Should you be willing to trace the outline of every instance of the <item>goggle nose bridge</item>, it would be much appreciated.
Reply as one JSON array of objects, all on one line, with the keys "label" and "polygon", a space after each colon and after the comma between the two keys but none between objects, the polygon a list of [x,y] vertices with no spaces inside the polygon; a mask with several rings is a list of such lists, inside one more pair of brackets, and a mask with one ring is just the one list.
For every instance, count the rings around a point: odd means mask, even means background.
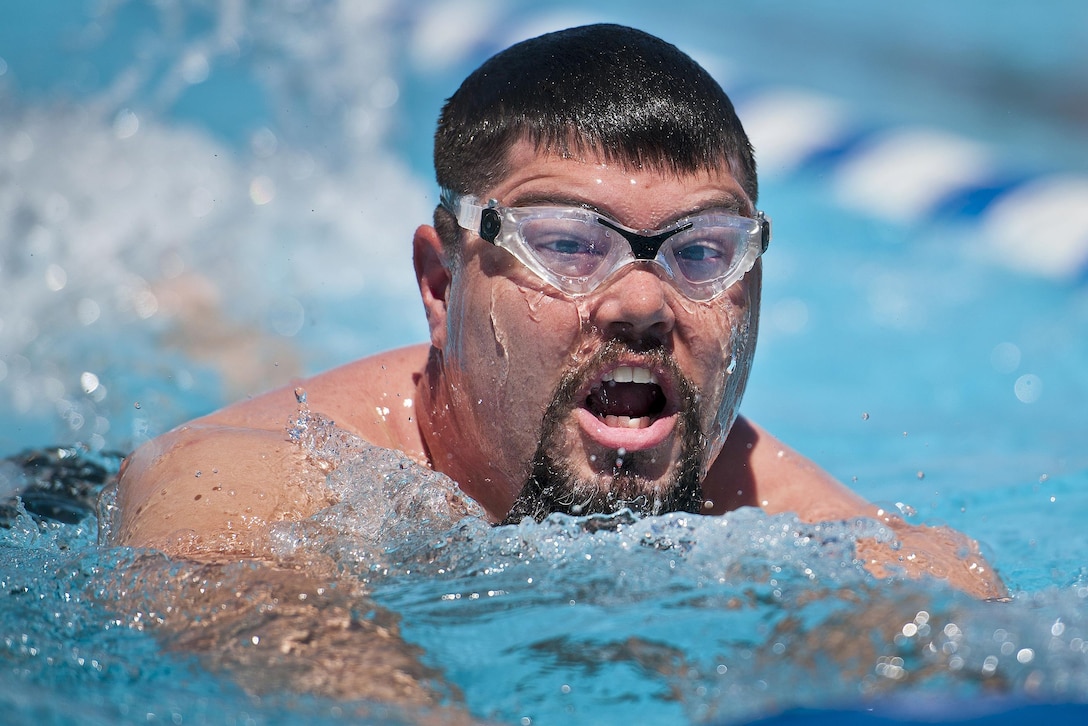
[{"label": "goggle nose bridge", "polygon": [[650,236],[642,235],[618,226],[603,218],[598,218],[598,222],[602,225],[617,232],[627,240],[631,248],[633,254],[637,260],[655,260],[662,245],[672,236],[680,232],[692,228],[692,222],[673,230],[663,232]]}]

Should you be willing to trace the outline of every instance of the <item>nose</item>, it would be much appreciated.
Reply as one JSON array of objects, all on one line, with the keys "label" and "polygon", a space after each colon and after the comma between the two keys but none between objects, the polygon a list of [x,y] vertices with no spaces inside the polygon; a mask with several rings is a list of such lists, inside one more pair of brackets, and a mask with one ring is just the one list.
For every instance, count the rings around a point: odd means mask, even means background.
[{"label": "nose", "polygon": [[632,264],[597,291],[591,319],[606,337],[623,339],[633,343],[659,345],[665,341],[675,325],[675,314],[669,303],[667,288],[670,284],[661,278],[650,265]]}]

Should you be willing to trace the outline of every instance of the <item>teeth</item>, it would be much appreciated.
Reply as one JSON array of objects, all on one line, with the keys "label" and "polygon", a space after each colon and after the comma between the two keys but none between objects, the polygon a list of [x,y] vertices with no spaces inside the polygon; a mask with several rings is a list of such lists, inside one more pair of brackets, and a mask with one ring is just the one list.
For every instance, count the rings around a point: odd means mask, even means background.
[{"label": "teeth", "polygon": [[652,422],[650,418],[646,417],[635,417],[625,416],[607,415],[602,418],[603,422],[608,426],[614,428],[622,428],[639,429],[649,427]]},{"label": "teeth", "polygon": [[643,384],[652,383],[656,384],[658,382],[653,372],[646,368],[641,367],[623,366],[619,366],[610,372],[606,373],[601,377],[604,382],[613,381],[617,383],[636,383]]}]

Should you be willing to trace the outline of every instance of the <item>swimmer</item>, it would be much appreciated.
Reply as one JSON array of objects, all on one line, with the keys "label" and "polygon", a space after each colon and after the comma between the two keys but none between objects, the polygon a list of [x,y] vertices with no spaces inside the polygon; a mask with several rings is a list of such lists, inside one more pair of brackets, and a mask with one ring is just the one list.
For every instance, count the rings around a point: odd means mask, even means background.
[{"label": "swimmer", "polygon": [[152,547],[193,558],[245,557],[267,524],[306,517],[330,503],[322,492],[327,470],[286,435],[286,423],[297,411],[296,389],[305,390],[307,405],[367,442],[399,452],[453,479],[495,524],[561,512],[586,515],[628,509],[648,516],[676,510],[714,516],[745,506],[795,513],[807,522],[879,517],[892,527],[900,546],[864,542],[858,553],[877,576],[893,572],[935,576],[979,597],[1000,597],[1005,588],[971,541],[948,529],[911,526],[880,511],[738,412],[757,339],[763,255],[772,237],[769,219],[759,210],[756,168],[751,146],[728,97],[706,71],[672,45],[626,26],[594,25],[539,36],[498,53],[470,75],[443,107],[435,137],[434,162],[441,195],[432,224],[418,227],[413,240],[414,268],[430,333],[429,343],[375,355],[194,420],[142,446],[127,460],[118,484],[118,544]]}]

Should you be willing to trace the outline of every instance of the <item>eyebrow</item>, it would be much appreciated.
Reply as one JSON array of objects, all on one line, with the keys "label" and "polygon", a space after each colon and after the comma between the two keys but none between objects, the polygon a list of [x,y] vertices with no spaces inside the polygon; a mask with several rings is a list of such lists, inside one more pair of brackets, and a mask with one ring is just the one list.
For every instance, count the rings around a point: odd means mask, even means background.
[{"label": "eyebrow", "polygon": [[[513,200],[505,205],[513,208],[537,206],[563,206],[585,209],[604,217],[613,218],[610,212],[582,198],[559,192],[553,193],[531,193],[524,196],[515,196]],[[711,197],[700,204],[674,215],[663,224],[667,225],[677,220],[715,210],[722,210],[737,216],[748,216],[752,206],[740,196],[729,192],[725,192],[718,196]]]}]

